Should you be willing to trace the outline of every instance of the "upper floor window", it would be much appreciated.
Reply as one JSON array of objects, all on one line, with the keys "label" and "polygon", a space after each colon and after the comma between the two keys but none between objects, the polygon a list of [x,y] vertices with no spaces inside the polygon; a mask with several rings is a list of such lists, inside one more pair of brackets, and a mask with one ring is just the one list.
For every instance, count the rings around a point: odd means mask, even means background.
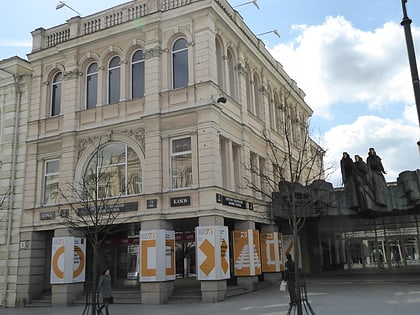
[{"label": "upper floor window", "polygon": [[93,63],[91,64],[90,64],[87,70],[86,79],[86,108],[88,109],[95,108],[97,104],[98,82],[98,67],[97,63]]},{"label": "upper floor window", "polygon": [[132,74],[132,87],[131,85],[132,93],[132,98],[137,98],[142,97],[144,96],[145,88],[145,69],[144,56],[143,51],[139,50],[133,54],[131,66]]},{"label": "upper floor window", "polygon": [[227,88],[228,88],[228,94],[233,98],[235,98],[235,61],[234,56],[230,48],[227,52],[228,73],[228,76],[229,84]]},{"label": "upper floor window", "polygon": [[116,56],[111,59],[109,63],[108,72],[108,103],[110,104],[114,103],[119,102],[120,98],[120,57]]},{"label": "upper floor window", "polygon": [[221,89],[224,89],[224,83],[223,74],[224,76],[223,69],[223,54],[221,45],[219,40],[217,38],[216,41],[216,54],[217,72],[217,76],[218,84]]},{"label": "upper floor window", "polygon": [[62,87],[62,73],[60,72],[53,77],[51,92],[51,116],[56,116],[60,114],[61,108]]},{"label": "upper floor window", "polygon": [[84,176],[84,182],[88,195],[98,199],[105,198],[137,194],[142,192],[142,175],[140,159],[135,151],[130,147],[123,143],[114,142],[107,145],[97,151],[90,161]]},{"label": "upper floor window", "polygon": [[191,138],[187,136],[186,138],[172,139],[171,144],[171,167],[172,189],[183,188],[192,186],[192,161]]},{"label": "upper floor window", "polygon": [[173,86],[174,89],[179,88],[186,87],[188,83],[188,43],[186,39],[182,38],[177,40],[174,44],[172,48],[172,64]]},{"label": "upper floor window", "polygon": [[50,205],[57,204],[58,200],[59,190],[59,160],[50,160],[45,162],[44,169],[44,173],[43,196],[43,205]]}]

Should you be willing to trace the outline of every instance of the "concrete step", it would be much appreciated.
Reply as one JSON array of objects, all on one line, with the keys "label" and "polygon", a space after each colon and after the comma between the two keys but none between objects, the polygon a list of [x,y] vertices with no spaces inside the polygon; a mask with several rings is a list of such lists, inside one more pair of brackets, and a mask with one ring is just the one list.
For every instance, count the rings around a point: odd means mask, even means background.
[{"label": "concrete step", "polygon": [[36,298],[31,300],[31,302],[26,304],[25,305],[26,308],[37,308],[48,307],[52,307],[52,296],[50,291],[47,291],[43,293],[43,294]]}]

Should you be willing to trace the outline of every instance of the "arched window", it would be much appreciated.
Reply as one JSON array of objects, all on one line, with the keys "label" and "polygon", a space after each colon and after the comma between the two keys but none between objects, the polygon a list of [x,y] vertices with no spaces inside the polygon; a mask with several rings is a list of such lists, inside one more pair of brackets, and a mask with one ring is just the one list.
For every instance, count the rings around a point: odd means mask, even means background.
[{"label": "arched window", "polygon": [[86,79],[86,108],[88,109],[95,108],[97,104],[98,82],[98,67],[97,63],[93,63],[91,64],[90,64],[87,70]]},{"label": "arched window", "polygon": [[224,77],[223,66],[223,57],[222,48],[219,40],[217,38],[215,43],[216,45],[216,53],[217,73],[217,82],[219,86],[219,88],[224,89],[224,82],[223,75]]},{"label": "arched window", "polygon": [[145,88],[144,89],[145,83],[145,71],[144,56],[143,51],[139,50],[133,54],[132,59],[131,65],[132,75],[132,84],[131,88],[132,90],[131,95],[132,93],[132,98],[137,98],[142,97],[144,96]]},{"label": "arched window", "polygon": [[53,77],[51,92],[51,111],[50,113],[52,117],[55,116],[59,115],[61,110],[61,106],[62,86],[62,73],[60,72]]},{"label": "arched window", "polygon": [[124,143],[114,142],[103,146],[99,151],[95,153],[89,163],[84,176],[84,185],[87,189],[87,195],[98,198],[106,198],[137,194],[142,193],[142,172],[140,160],[135,151]]},{"label": "arched window", "polygon": [[110,104],[114,103],[119,102],[120,98],[120,57],[116,56],[111,59],[109,63],[108,74],[108,103]]},{"label": "arched window", "polygon": [[179,88],[186,87],[188,83],[188,43],[186,39],[182,38],[177,40],[174,44],[172,48],[172,64],[173,86],[174,89]]},{"label": "arched window", "polygon": [[230,48],[227,52],[228,73],[228,81],[229,79],[228,86],[228,94],[233,98],[235,98],[235,72],[234,74],[235,68],[235,63],[234,56]]}]

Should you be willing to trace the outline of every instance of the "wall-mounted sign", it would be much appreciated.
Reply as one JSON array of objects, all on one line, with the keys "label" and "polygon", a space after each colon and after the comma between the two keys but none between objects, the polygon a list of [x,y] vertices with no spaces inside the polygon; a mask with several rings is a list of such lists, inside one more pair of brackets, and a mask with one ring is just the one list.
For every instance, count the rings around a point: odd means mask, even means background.
[{"label": "wall-mounted sign", "polygon": [[[228,196],[224,196],[220,194],[216,194],[216,202],[221,203],[224,205],[225,205],[238,208],[246,209],[247,203],[245,200],[238,199],[229,197]],[[250,206],[251,208],[251,203]]]},{"label": "wall-mounted sign", "polygon": [[175,197],[170,199],[171,205],[171,207],[185,206],[189,206],[191,204],[190,200],[190,196],[185,196],[181,197]]},{"label": "wall-mounted sign", "polygon": [[55,219],[55,211],[49,211],[45,212],[40,212],[40,220],[51,220]]},{"label": "wall-mounted sign", "polygon": [[156,208],[157,208],[157,199],[148,199],[147,202],[147,209]]},{"label": "wall-mounted sign", "polygon": [[88,209],[84,208],[80,208],[78,209],[79,213],[83,215],[88,215],[89,213],[93,213],[100,212],[98,213],[117,212],[123,212],[134,211],[138,209],[138,202],[128,202],[126,203],[106,204],[107,205],[97,206],[99,207],[91,206],[88,211]]}]

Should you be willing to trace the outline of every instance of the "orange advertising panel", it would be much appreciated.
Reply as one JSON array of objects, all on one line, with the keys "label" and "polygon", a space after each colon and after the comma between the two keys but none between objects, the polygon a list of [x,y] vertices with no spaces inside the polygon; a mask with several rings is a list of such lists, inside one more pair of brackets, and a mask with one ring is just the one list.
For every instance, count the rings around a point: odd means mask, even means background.
[{"label": "orange advertising panel", "polygon": [[248,276],[261,274],[260,244],[259,243],[259,232],[256,230],[240,230],[238,231],[233,231],[234,257],[234,270],[236,276]]},{"label": "orange advertising panel", "polygon": [[152,277],[156,276],[157,271],[156,268],[156,262],[154,259],[155,255],[154,253],[156,249],[156,241],[157,240],[153,239],[146,240],[141,240],[141,272],[141,276],[146,277]]},{"label": "orange advertising panel", "polygon": [[167,239],[171,235],[167,235],[167,238],[165,241],[166,245],[166,261],[167,259],[166,268],[166,275],[169,276],[175,276],[175,239]]},{"label": "orange advertising panel", "polygon": [[261,248],[262,270],[264,272],[279,272],[284,270],[284,264],[282,256],[282,234],[278,232],[269,232],[260,234],[261,240]]}]

